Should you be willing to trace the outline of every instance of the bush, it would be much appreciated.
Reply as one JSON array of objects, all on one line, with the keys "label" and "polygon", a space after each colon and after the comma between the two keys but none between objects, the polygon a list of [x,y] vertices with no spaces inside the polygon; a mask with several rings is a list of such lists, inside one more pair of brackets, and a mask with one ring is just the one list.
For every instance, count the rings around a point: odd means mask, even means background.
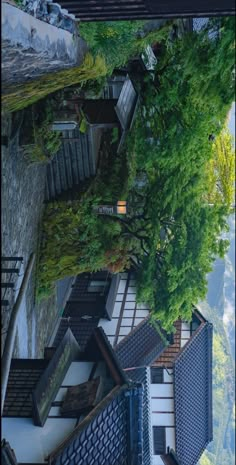
[{"label": "bush", "polygon": [[163,35],[167,35],[169,32],[169,26],[163,28],[157,31],[152,32],[145,35],[141,34],[142,29],[146,21],[119,21],[105,22],[81,23],[79,27],[79,32],[89,45],[91,52],[94,56],[103,56],[106,62],[108,74],[111,74],[115,68],[121,67],[127,63],[130,58],[138,54],[145,49],[145,47],[151,43],[158,41]]},{"label": "bush", "polygon": [[54,202],[46,206],[44,215],[41,248],[39,256],[37,294],[40,299],[50,294],[53,289],[56,280],[79,273],[96,271],[105,268],[113,272],[123,271],[129,264],[129,255],[128,250],[130,246],[129,240],[120,233],[122,228],[119,222],[113,221],[112,217],[108,218],[98,215],[94,211],[94,207],[101,204],[114,204],[117,200],[126,198],[127,194],[126,190],[128,174],[125,152],[118,157],[107,151],[109,137],[102,149],[102,158],[100,166],[101,170],[87,192],[78,200],[66,202]]},{"label": "bush", "polygon": [[65,87],[77,84],[82,84],[90,80],[94,80],[107,74],[107,69],[104,58],[97,56],[94,58],[89,54],[87,54],[84,59],[83,63],[78,67],[72,68],[54,73],[49,73],[28,83],[11,86],[3,89],[5,93],[2,97],[3,108],[7,111],[13,112],[27,107],[49,95]]}]

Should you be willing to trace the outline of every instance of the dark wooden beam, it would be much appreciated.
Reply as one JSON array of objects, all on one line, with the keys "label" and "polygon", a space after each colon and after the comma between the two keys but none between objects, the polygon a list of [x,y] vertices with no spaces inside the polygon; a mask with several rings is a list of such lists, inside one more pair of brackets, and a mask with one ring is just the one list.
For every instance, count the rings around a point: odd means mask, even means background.
[{"label": "dark wooden beam", "polygon": [[235,0],[192,0],[191,2],[188,0],[62,0],[61,5],[65,8],[72,12],[82,21],[124,20],[137,19],[173,18],[184,17],[199,17],[222,16],[229,16],[235,14]]}]

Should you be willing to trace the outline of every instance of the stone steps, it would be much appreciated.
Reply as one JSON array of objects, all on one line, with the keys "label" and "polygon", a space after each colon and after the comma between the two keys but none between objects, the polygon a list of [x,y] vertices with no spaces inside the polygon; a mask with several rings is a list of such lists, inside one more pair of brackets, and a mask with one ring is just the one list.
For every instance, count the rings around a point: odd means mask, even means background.
[{"label": "stone steps", "polygon": [[[71,189],[77,189],[77,185],[80,188],[82,183],[95,175],[96,169],[93,148],[90,138],[90,134],[81,134],[77,129],[63,134],[68,138],[63,140],[62,145],[60,149],[50,162],[47,167],[45,197],[46,202],[57,198],[61,194]],[[79,140],[73,140],[75,138]]]}]

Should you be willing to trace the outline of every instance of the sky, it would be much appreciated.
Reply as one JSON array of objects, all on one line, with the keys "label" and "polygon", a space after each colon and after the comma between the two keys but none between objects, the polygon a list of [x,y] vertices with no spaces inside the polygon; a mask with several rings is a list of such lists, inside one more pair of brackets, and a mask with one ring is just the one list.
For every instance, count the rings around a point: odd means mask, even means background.
[{"label": "sky", "polygon": [[230,113],[229,124],[228,124],[230,132],[231,132],[233,136],[234,134],[234,146],[235,144],[235,102],[234,102],[231,109]]}]

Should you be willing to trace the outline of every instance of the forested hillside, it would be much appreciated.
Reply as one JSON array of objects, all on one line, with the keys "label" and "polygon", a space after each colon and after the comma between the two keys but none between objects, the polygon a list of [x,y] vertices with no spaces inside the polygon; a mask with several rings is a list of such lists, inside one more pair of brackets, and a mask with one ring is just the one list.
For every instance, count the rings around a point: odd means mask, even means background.
[{"label": "forested hillside", "polygon": [[208,275],[209,290],[207,298],[207,302],[201,303],[201,307],[205,316],[211,320],[214,324],[213,365],[213,415],[214,421],[213,442],[209,447],[200,461],[200,465],[233,465],[235,462],[235,356],[235,262],[234,258],[235,248],[235,223],[234,214],[229,217],[230,232],[227,235],[230,241],[230,247],[224,261],[221,261],[220,273],[217,259],[213,272]]}]

